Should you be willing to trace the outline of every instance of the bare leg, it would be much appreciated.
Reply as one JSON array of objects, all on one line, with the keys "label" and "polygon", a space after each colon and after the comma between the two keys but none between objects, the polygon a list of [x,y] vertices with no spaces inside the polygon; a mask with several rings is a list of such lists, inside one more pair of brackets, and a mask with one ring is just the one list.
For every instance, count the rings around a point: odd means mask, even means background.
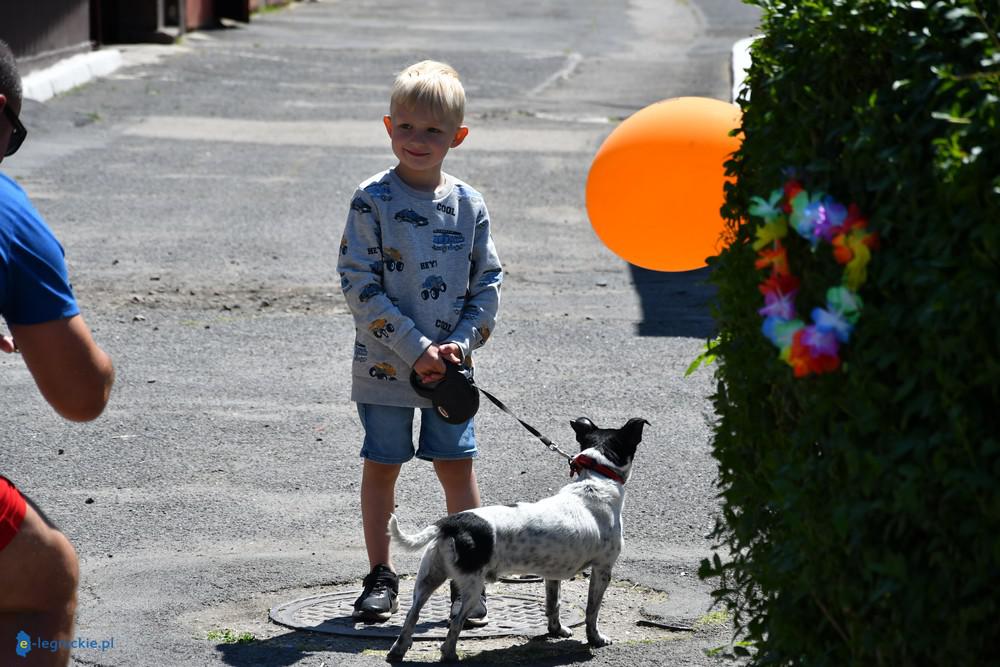
[{"label": "bare leg", "polygon": [[546,602],[546,614],[548,621],[548,635],[552,637],[568,637],[572,636],[572,631],[561,623],[560,616],[560,580],[545,580]]},{"label": "bare leg", "polygon": [[592,646],[599,647],[610,645],[613,641],[602,635],[598,628],[598,616],[603,597],[611,579],[611,567],[603,567],[593,566],[591,574],[586,612],[586,631],[588,643]]},{"label": "bare leg", "polygon": [[481,503],[476,476],[473,467],[473,459],[461,459],[459,460],[434,460],[434,468],[445,494],[447,509],[449,514],[479,507]]},{"label": "bare leg", "polygon": [[[0,636],[13,640],[22,629],[29,637],[68,642],[72,640],[79,573],[77,556],[72,546],[63,534],[47,524],[29,503],[24,520],[18,533],[0,554]],[[35,650],[28,655],[30,664],[62,667],[68,664],[70,652],[68,647],[53,653],[49,650]]]},{"label": "bare leg", "polygon": [[402,466],[381,464],[365,459],[361,487],[361,507],[364,536],[371,569],[380,564],[384,564],[392,568],[389,545],[390,541],[386,528],[390,515],[395,507],[395,484]]}]

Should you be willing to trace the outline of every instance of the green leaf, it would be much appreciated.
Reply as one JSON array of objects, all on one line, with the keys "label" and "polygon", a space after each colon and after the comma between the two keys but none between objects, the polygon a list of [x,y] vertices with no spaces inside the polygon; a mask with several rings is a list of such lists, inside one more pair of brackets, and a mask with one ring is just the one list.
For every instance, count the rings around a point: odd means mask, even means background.
[{"label": "green leaf", "polygon": [[720,339],[716,338],[707,342],[703,348],[703,352],[699,356],[695,358],[685,371],[685,377],[689,376],[695,372],[702,364],[708,365],[712,363],[716,360],[717,356],[714,352],[719,343]]}]

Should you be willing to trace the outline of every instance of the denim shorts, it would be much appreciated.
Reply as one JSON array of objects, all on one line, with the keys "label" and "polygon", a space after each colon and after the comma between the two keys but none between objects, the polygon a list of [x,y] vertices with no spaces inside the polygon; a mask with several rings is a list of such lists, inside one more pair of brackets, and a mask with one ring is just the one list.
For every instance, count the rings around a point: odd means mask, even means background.
[{"label": "denim shorts", "polygon": [[456,460],[478,458],[478,450],[474,429],[473,419],[457,425],[446,422],[431,408],[420,409],[421,414],[418,447],[415,452],[413,442],[413,422],[416,408],[357,403],[357,409],[365,434],[361,457],[380,464],[403,464],[415,456],[424,460]]}]

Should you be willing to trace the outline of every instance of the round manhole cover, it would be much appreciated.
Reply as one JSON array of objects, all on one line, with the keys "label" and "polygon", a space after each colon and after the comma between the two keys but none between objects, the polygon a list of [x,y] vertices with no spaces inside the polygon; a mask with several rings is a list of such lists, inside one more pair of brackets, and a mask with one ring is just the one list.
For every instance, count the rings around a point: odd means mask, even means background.
[{"label": "round manhole cover", "polygon": [[[413,580],[400,580],[399,611],[385,623],[367,624],[352,619],[353,603],[360,594],[359,590],[337,591],[312,596],[281,604],[271,609],[269,614],[272,621],[290,628],[337,635],[394,638],[398,636],[412,600]],[[544,597],[528,594],[497,593],[488,588],[487,594],[489,622],[485,627],[463,629],[462,638],[491,638],[509,636],[536,636],[547,634]],[[443,639],[447,636],[450,605],[447,586],[443,586],[428,601],[422,610],[414,635],[415,640]],[[576,626],[584,623],[584,612],[577,606],[563,602],[560,615],[564,625]]]}]

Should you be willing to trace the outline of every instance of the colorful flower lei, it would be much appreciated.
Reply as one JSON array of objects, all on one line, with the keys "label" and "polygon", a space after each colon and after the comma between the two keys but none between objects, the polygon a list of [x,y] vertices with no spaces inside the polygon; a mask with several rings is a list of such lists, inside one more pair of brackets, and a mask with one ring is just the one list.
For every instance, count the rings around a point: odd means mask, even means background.
[{"label": "colorful flower lei", "polygon": [[[867,279],[867,265],[878,242],[877,234],[867,231],[867,223],[854,203],[846,208],[831,197],[822,193],[809,194],[797,180],[786,181],[784,188],[773,191],[767,200],[751,197],[750,214],[765,221],[757,228],[753,248],[758,252],[757,269],[770,269],[770,274],[758,285],[766,304],[757,312],[764,317],[762,332],[780,351],[780,358],[791,366],[796,377],[829,372],[839,369],[841,346],[847,343],[860,316],[862,301],[857,292]],[[826,290],[826,308],[815,307],[811,312],[812,323],[807,323],[797,316],[795,302],[801,281],[790,271],[786,249],[782,242],[790,228],[810,243],[813,253],[822,241],[831,244],[834,260],[844,266],[842,284]]]}]

